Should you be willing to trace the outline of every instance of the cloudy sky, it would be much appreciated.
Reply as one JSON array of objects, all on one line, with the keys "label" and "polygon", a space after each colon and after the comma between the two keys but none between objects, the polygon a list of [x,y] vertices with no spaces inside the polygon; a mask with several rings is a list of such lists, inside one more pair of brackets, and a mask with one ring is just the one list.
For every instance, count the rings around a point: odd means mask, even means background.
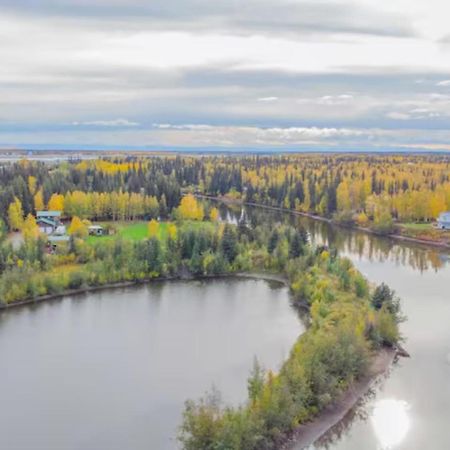
[{"label": "cloudy sky", "polygon": [[374,149],[450,149],[450,5],[447,0],[353,0],[0,0],[0,146],[40,148],[177,148]]}]

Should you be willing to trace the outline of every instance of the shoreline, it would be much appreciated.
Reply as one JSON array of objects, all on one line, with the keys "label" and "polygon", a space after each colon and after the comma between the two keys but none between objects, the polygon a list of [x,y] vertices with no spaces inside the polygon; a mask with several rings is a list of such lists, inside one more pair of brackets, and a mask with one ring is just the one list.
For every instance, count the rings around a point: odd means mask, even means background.
[{"label": "shoreline", "polygon": [[148,284],[155,282],[184,281],[208,280],[226,278],[236,278],[262,280],[270,282],[277,282],[282,284],[288,288],[288,282],[286,278],[280,275],[270,273],[248,272],[239,272],[237,273],[226,273],[213,275],[191,276],[170,276],[154,278],[148,278],[140,280],[124,281],[93,286],[86,286],[74,289],[67,289],[60,293],[47,294],[15,302],[3,304],[0,303],[0,313],[13,308],[41,303],[50,300],[61,299],[68,296],[85,294],[97,291],[122,288],[138,286]]},{"label": "shoreline", "polygon": [[355,382],[344,391],[339,399],[319,413],[313,420],[297,427],[297,428],[285,444],[281,446],[279,450],[300,450],[305,449],[312,445],[317,441],[322,438],[336,426],[344,420],[347,415],[369,391],[372,386],[384,375],[388,372],[399,352],[393,348],[382,347],[373,358],[368,373],[360,379]]},{"label": "shoreline", "polygon": [[360,231],[380,237],[412,243],[446,249],[450,250],[450,244],[442,241],[431,240],[415,238],[394,233],[384,234],[370,228],[353,225],[353,226],[341,224],[329,218],[306,212],[297,211],[286,208],[273,206],[252,202],[248,202],[241,200],[230,199],[225,197],[217,197],[204,194],[194,194],[196,197],[211,200],[218,201],[226,204],[243,205],[276,211],[309,218],[313,220],[320,221],[331,225],[350,230]]},{"label": "shoreline", "polygon": [[[312,420],[297,427],[293,433],[286,437],[284,444],[280,446],[278,450],[301,450],[307,448],[323,437],[345,419],[347,415],[367,393],[380,377],[388,372],[394,361],[396,356],[402,356],[403,349],[399,349],[383,347],[372,358],[368,373],[345,389],[337,400],[323,410]],[[75,289],[70,289],[58,294],[49,294],[1,306],[0,313],[15,307],[35,305],[51,300],[62,299],[69,296],[86,294],[91,292],[130,287],[136,287],[154,282],[185,281],[195,281],[230,278],[261,280],[279,283],[288,288],[289,284],[287,278],[276,273],[253,272],[239,272],[213,275],[195,276],[171,276],[131,281],[126,281],[95,286],[87,286]],[[306,305],[298,305],[300,309]]]}]

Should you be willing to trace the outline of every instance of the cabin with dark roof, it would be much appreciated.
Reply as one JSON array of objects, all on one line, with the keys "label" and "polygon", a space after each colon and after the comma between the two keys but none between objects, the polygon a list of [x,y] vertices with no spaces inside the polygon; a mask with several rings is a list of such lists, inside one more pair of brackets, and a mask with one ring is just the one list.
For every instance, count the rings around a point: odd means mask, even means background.
[{"label": "cabin with dark roof", "polygon": [[36,216],[36,222],[41,232],[49,235],[55,232],[59,227],[61,235],[61,226],[62,226],[60,221],[61,213],[60,211],[37,211]]}]

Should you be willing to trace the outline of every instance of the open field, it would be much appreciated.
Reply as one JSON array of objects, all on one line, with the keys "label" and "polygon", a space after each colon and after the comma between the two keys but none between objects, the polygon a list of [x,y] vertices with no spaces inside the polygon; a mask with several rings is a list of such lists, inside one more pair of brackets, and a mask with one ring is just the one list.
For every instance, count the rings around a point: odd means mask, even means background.
[{"label": "open field", "polygon": [[417,223],[412,222],[408,223],[401,223],[400,225],[401,227],[406,229],[407,230],[424,231],[431,230],[435,229],[435,228],[432,223]]},{"label": "open field", "polygon": [[[115,229],[115,233],[110,235],[102,236],[87,236],[86,241],[90,243],[107,240],[112,240],[120,238],[126,239],[134,241],[139,241],[148,238],[148,222],[141,221],[135,222],[119,221],[117,222],[99,222],[99,225],[112,227]],[[182,226],[183,229],[190,228],[195,228],[195,229],[215,226],[209,222],[185,221]],[[168,234],[168,227],[171,222],[159,222],[158,238],[163,242],[167,240]]]},{"label": "open field", "polygon": [[[103,222],[99,225],[112,227],[116,230],[114,234],[103,236],[87,236],[87,243],[92,243],[101,240],[113,240],[120,237],[126,239],[136,241],[142,240],[148,237],[148,222],[140,221],[138,222]],[[161,240],[165,240],[167,237],[167,230],[168,222],[160,222],[158,236]]]}]

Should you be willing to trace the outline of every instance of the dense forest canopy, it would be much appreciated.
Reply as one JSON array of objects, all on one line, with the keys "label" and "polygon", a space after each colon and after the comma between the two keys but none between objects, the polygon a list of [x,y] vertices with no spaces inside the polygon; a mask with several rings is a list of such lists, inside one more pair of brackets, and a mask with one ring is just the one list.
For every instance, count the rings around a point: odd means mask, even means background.
[{"label": "dense forest canopy", "polygon": [[[164,216],[177,206],[183,193],[188,191],[215,196],[225,196],[231,199],[321,215],[340,223],[369,227],[384,234],[393,232],[397,224],[425,223],[435,221],[441,213],[450,210],[450,157],[446,155],[343,155],[304,154],[272,156],[187,156],[102,158],[94,160],[72,161],[55,164],[23,160],[17,163],[2,165],[0,175],[3,182],[0,189],[0,216],[11,230],[21,229],[25,217],[42,209],[61,210],[64,216],[95,220],[131,220]],[[433,240],[432,230],[428,228],[427,233]]]},{"label": "dense forest canopy", "polygon": [[76,215],[87,218],[126,219],[155,215],[158,208],[169,211],[178,204],[183,190],[189,189],[216,196],[227,196],[252,202],[318,214],[341,221],[365,225],[369,223],[380,229],[390,229],[394,222],[429,221],[437,218],[442,211],[450,210],[450,157],[446,155],[330,155],[307,154],[274,156],[209,156],[205,157],[179,156],[142,158],[134,157],[65,162],[54,165],[24,160],[14,164],[7,164],[0,168],[0,215],[7,223],[9,206],[19,199],[22,217],[41,208],[60,209],[68,216]]}]

